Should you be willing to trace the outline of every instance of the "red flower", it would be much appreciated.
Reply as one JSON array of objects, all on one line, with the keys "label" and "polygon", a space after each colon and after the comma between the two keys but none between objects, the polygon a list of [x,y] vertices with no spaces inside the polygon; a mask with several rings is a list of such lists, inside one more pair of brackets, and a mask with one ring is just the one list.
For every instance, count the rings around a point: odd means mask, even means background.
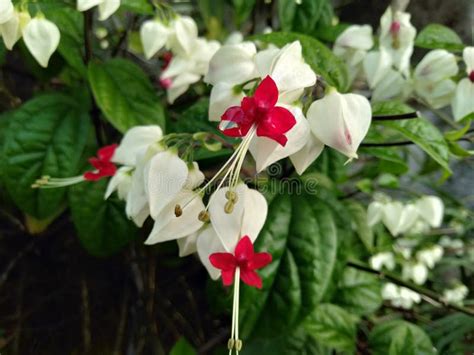
[{"label": "red flower", "polygon": [[249,236],[244,236],[238,243],[235,249],[234,255],[231,253],[214,253],[210,255],[209,260],[213,266],[221,270],[222,279],[224,286],[230,286],[233,282],[236,269],[238,266],[240,269],[240,277],[243,282],[250,286],[261,288],[262,286],[262,281],[259,275],[254,271],[264,267],[272,261],[272,257],[270,253],[254,253],[254,248]]},{"label": "red flower", "polygon": [[291,112],[285,108],[276,105],[279,95],[277,86],[271,77],[267,76],[259,85],[252,97],[244,97],[241,102],[241,106],[235,106],[228,108],[221,118],[220,128],[225,135],[233,137],[244,137],[255,123],[257,127],[257,136],[264,136],[276,141],[283,146],[285,146],[288,138],[284,135],[296,124],[295,118]]},{"label": "red flower", "polygon": [[106,146],[98,150],[97,157],[93,157],[89,159],[90,164],[96,169],[93,171],[89,171],[84,173],[85,180],[92,181],[96,181],[104,177],[108,177],[114,175],[117,169],[115,165],[111,161],[113,155],[118,145],[113,143],[112,145]]}]

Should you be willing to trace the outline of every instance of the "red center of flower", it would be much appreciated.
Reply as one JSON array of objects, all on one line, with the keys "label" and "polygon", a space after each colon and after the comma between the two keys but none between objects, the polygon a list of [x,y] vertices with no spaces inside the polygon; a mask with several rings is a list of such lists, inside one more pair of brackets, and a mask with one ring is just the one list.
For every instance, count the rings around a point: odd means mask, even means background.
[{"label": "red center of flower", "polygon": [[114,163],[110,162],[118,145],[116,144],[112,144],[99,149],[97,153],[97,157],[93,157],[89,159],[90,164],[96,169],[94,170],[85,172],[83,176],[84,176],[85,180],[92,181],[96,181],[104,177],[108,177],[114,175],[117,169]]},{"label": "red center of flower", "polygon": [[474,70],[470,72],[469,77],[470,81],[474,83]]},{"label": "red center of flower", "polygon": [[268,137],[285,147],[287,140],[285,134],[296,124],[296,120],[292,113],[287,109],[276,105],[279,95],[277,86],[271,77],[267,76],[258,86],[253,96],[249,97],[244,97],[241,102],[241,106],[232,106],[222,115],[219,127],[225,135],[233,137],[241,137],[245,136],[254,124],[257,128],[257,136]]},{"label": "red center of flower", "polygon": [[391,24],[390,29],[390,33],[393,35],[395,35],[399,33],[401,25],[400,26],[400,22],[396,21],[393,21]]},{"label": "red center of flower", "polygon": [[243,282],[250,286],[260,288],[262,287],[262,280],[255,270],[262,268],[269,264],[272,260],[271,254],[266,252],[260,253],[255,253],[252,242],[248,236],[244,236],[238,243],[235,249],[234,254],[230,253],[214,253],[210,255],[209,260],[213,266],[221,270],[222,279],[224,286],[230,286],[233,282],[235,274],[236,268],[240,267],[240,277]]},{"label": "red center of flower", "polygon": [[[170,64],[171,60],[172,60],[173,56],[171,52],[165,52],[162,57],[163,61],[163,64],[161,68],[162,71],[166,70]],[[168,89],[172,84],[172,79],[170,78],[160,78],[159,81],[160,84],[164,89]]]}]

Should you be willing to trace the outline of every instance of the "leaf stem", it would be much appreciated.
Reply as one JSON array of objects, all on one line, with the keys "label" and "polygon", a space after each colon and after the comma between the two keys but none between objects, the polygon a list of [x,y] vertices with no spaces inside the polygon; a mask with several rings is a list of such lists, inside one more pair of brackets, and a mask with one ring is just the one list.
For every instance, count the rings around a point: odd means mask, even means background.
[{"label": "leaf stem", "polygon": [[361,263],[354,261],[348,261],[347,264],[350,267],[369,273],[376,275],[383,279],[385,279],[398,285],[407,288],[420,294],[429,299],[435,303],[443,307],[451,310],[460,312],[466,314],[470,316],[474,316],[474,310],[461,306],[454,304],[449,303],[444,300],[441,296],[434,292],[428,289],[419,286],[409,282],[403,280],[395,274],[388,272],[375,270]]},{"label": "leaf stem", "polygon": [[372,116],[372,119],[376,121],[396,120],[413,119],[419,118],[421,117],[419,112],[418,111],[414,111],[414,112],[392,115],[376,115]]}]

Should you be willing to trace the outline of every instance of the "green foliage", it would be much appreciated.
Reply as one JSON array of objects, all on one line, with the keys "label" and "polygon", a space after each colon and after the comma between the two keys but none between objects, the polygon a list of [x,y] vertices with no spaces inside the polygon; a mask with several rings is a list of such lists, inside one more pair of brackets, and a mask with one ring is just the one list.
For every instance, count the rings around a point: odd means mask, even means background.
[{"label": "green foliage", "polygon": [[308,332],[310,334],[322,344],[338,350],[352,352],[355,346],[356,328],[358,322],[358,318],[337,305],[327,304],[319,304],[314,311],[310,315],[305,324],[305,328]]},{"label": "green foliage", "polygon": [[129,11],[133,12],[137,14],[150,15],[152,15],[154,12],[153,6],[151,5],[150,1],[144,0],[121,0],[121,1],[120,5],[122,10]]},{"label": "green foliage", "polygon": [[374,355],[422,355],[435,354],[436,352],[429,337],[422,329],[415,325],[402,320],[394,320],[382,323],[374,327],[369,337],[369,344]]},{"label": "green foliage", "polygon": [[90,254],[97,256],[106,256],[117,252],[137,236],[137,229],[130,220],[128,220],[124,212],[124,204],[115,197],[105,200],[104,197],[107,185],[107,180],[103,179],[95,182],[85,182],[71,187],[69,192],[68,199],[72,217],[75,226],[81,243]]},{"label": "green foliage", "polygon": [[277,2],[278,10],[278,15],[280,22],[281,29],[286,32],[294,31],[304,33],[311,33],[319,22],[328,22],[328,17],[332,17],[332,8],[329,0],[304,0],[299,4],[293,0],[280,0]]},{"label": "green foliage", "polygon": [[11,113],[9,126],[5,134],[5,140],[3,148],[2,171],[2,176],[5,186],[15,202],[21,210],[39,219],[43,219],[56,214],[64,203],[65,189],[44,190],[40,189],[32,189],[31,185],[39,178],[44,175],[61,178],[74,176],[78,174],[78,170],[91,127],[86,105],[65,94],[56,93],[39,96],[29,101],[18,109]]},{"label": "green foliage", "polygon": [[347,68],[340,58],[336,57],[328,47],[316,39],[307,35],[296,33],[290,33],[274,32],[268,34],[255,36],[254,39],[267,43],[272,43],[279,47],[282,47],[288,43],[299,40],[303,49],[303,55],[306,61],[318,75],[321,75],[329,85],[335,86],[341,93],[349,89],[349,82]]},{"label": "green foliage", "polygon": [[301,322],[315,307],[322,298],[331,278],[336,258],[337,242],[337,233],[332,210],[320,200],[311,195],[302,194],[290,197],[285,195],[275,197],[270,206],[270,211],[267,222],[256,243],[256,250],[271,250],[274,260],[270,266],[261,271],[265,283],[262,291],[249,288],[242,289],[241,304],[242,337],[247,338],[254,328],[259,335],[269,338],[278,333],[282,334],[288,330],[298,326]]},{"label": "green foliage", "polygon": [[234,6],[236,22],[237,26],[239,26],[247,20],[255,6],[256,2],[256,0],[232,0],[233,6]]},{"label": "green foliage", "polygon": [[415,41],[415,45],[422,48],[431,49],[445,49],[451,51],[462,51],[464,45],[460,37],[451,29],[445,26],[438,24],[428,24],[418,35]]},{"label": "green foliage", "polygon": [[173,347],[170,352],[169,355],[196,355],[197,353],[185,338],[180,338]]},{"label": "green foliage", "polygon": [[160,103],[153,87],[144,72],[135,64],[130,61],[122,59],[113,59],[102,63],[96,62],[90,62],[88,70],[88,76],[95,99],[108,121],[121,132],[124,132],[135,125],[156,124],[165,127],[165,115],[163,107]]}]

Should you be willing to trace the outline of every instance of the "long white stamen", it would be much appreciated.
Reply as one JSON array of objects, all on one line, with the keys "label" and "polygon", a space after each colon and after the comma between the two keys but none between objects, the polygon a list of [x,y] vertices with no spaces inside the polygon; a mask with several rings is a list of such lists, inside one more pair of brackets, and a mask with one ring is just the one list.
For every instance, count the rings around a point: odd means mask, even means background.
[{"label": "long white stamen", "polygon": [[229,355],[231,355],[235,347],[237,355],[239,354],[239,345],[236,345],[240,342],[239,337],[239,308],[240,274],[240,269],[241,268],[237,267],[234,277],[234,283],[233,304],[232,319],[231,336],[228,343],[229,351]]},{"label": "long white stamen", "polygon": [[44,176],[37,180],[36,180],[34,184],[32,184],[32,188],[40,188],[44,189],[53,188],[57,188],[64,187],[76,184],[85,181],[85,179],[83,175],[79,175],[81,176],[77,176],[68,178],[52,178],[48,176]]}]

